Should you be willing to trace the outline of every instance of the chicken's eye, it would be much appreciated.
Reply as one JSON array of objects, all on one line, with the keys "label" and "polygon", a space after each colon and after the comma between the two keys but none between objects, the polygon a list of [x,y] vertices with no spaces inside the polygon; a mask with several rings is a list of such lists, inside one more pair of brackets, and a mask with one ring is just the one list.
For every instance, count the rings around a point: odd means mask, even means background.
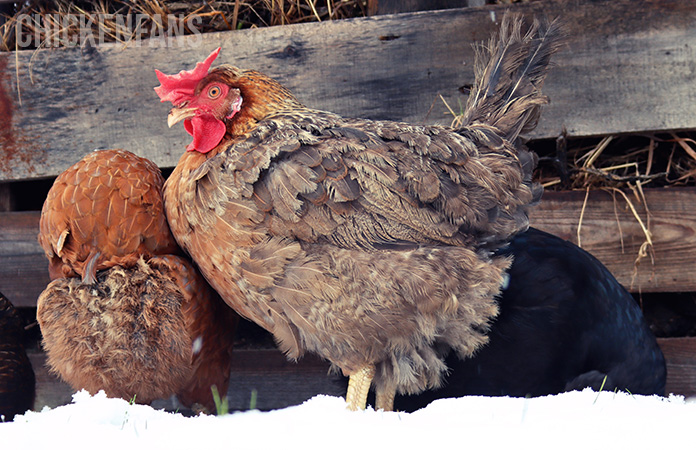
[{"label": "chicken's eye", "polygon": [[216,85],[212,85],[214,86],[209,87],[207,94],[209,98],[214,99],[220,96],[220,95],[222,91],[220,87]]}]

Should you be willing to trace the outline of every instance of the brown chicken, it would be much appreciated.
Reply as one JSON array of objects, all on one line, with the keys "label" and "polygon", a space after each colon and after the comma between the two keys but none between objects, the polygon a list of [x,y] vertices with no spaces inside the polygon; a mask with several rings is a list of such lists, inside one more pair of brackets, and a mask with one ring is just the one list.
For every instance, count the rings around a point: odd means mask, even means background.
[{"label": "brown chicken", "polygon": [[533,129],[546,99],[540,91],[551,54],[559,47],[557,25],[536,23],[523,33],[521,20],[505,18],[499,36],[481,49],[476,67],[477,82],[470,97],[461,129],[347,118],[303,106],[288,90],[264,74],[225,65],[209,70],[219,48],[193,70],[169,76],[158,72],[160,100],[173,102],[168,125],[182,121],[193,139],[165,186],[165,210],[175,238],[199,266],[204,275],[233,309],[270,331],[289,358],[296,359],[307,351],[320,355],[350,377],[347,398],[349,409],[364,408],[368,389],[374,384],[378,408],[391,410],[395,392],[414,393],[439,385],[447,369],[441,349],[451,347],[464,359],[486,342],[489,322],[498,312],[496,301],[510,258],[494,256],[491,251],[528,226],[527,207],[540,198],[541,189],[530,181],[536,158],[520,143],[519,133]]},{"label": "brown chicken", "polygon": [[23,413],[33,408],[35,396],[35,376],[32,366],[25,349],[25,327],[22,319],[17,311],[10,301],[0,293],[0,422],[13,420],[15,415]]},{"label": "brown chicken", "polygon": [[162,189],[164,181],[158,168],[149,161],[123,150],[104,150],[91,153],[59,176],[50,191],[42,212],[39,240],[49,257],[52,281],[39,297],[37,314],[50,367],[75,389],[86,389],[93,394],[102,389],[109,395],[146,403],[176,394],[187,407],[198,404],[209,410],[215,410],[211,388],[214,384],[223,394],[227,390],[234,333],[237,317],[217,296],[190,261],[183,257],[170,232],[163,212]]},{"label": "brown chicken", "polygon": [[51,278],[81,276],[86,283],[94,283],[96,271],[119,265],[133,266],[141,255],[145,257],[164,254],[176,254],[179,250],[166,222],[161,199],[161,187],[164,181],[159,169],[151,162],[124,150],[94,151],[58,176],[44,203],[41,215],[39,241],[49,259],[49,270]]}]

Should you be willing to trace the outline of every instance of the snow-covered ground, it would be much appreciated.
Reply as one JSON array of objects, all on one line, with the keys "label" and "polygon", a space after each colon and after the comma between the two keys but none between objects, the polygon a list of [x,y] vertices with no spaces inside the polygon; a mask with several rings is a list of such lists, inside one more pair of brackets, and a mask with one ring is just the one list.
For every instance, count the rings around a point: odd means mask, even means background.
[{"label": "snow-covered ground", "polygon": [[209,416],[186,417],[117,399],[109,399],[102,393],[92,396],[85,392],[76,393],[72,404],[16,417],[14,422],[0,424],[0,448],[7,449],[155,449],[237,448],[242,449],[357,449],[373,448],[390,449],[556,449],[626,448],[635,449],[696,448],[696,402],[673,396],[668,399],[608,392],[597,393],[587,390],[531,399],[471,397],[440,400],[415,413],[388,413],[371,410],[349,413],[342,398],[318,396],[298,406],[267,412],[251,411],[219,417]]}]

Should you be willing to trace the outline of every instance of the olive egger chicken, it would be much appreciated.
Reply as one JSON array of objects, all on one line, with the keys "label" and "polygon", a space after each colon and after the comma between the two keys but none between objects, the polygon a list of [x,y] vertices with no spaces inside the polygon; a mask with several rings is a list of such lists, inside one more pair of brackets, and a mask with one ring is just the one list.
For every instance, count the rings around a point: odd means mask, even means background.
[{"label": "olive egger chicken", "polygon": [[94,151],[58,176],[48,195],[41,214],[39,240],[48,257],[52,281],[41,294],[37,303],[37,314],[50,367],[75,389],[85,389],[94,394],[101,390],[112,396],[145,403],[176,394],[184,405],[215,410],[212,385],[226,393],[230,370],[232,345],[237,315],[222,302],[189,260],[182,255],[167,225],[162,199],[163,177],[156,165],[129,152],[118,150]]},{"label": "olive egger chicken", "polygon": [[453,348],[461,358],[470,356],[487,341],[486,331],[498,310],[495,300],[511,260],[491,253],[528,226],[527,207],[539,199],[542,189],[530,180],[537,159],[522,145],[519,135],[534,128],[546,99],[540,91],[551,56],[560,46],[558,24],[535,22],[524,32],[522,20],[505,16],[498,36],[480,50],[476,67],[477,78],[461,128],[410,125],[405,123],[347,118],[303,106],[285,87],[263,74],[226,65],[209,69],[220,48],[192,70],[170,75],[156,72],[161,85],[155,89],[161,100],[174,104],[168,118],[169,127],[181,121],[193,139],[165,184],[165,209],[174,237],[198,265],[208,281],[233,309],[271,332],[281,350],[292,360],[313,351],[350,377],[346,402],[351,409],[364,408],[368,391],[374,385],[378,408],[391,411],[395,393],[416,393],[439,385],[447,369],[440,348]]}]

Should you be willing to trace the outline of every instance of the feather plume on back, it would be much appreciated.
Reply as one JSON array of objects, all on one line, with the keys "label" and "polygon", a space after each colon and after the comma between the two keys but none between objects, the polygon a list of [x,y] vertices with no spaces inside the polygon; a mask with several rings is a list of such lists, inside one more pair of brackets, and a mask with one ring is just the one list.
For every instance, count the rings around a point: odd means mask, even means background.
[{"label": "feather plume on back", "polygon": [[477,143],[480,159],[485,160],[484,165],[495,173],[510,169],[513,159],[519,166],[513,175],[521,175],[521,185],[516,189],[508,174],[501,185],[506,187],[515,199],[503,205],[496,205],[489,210],[489,217],[493,218],[477,236],[481,247],[495,248],[529,227],[528,208],[540,202],[543,191],[542,186],[533,181],[533,172],[537,164],[537,155],[529,151],[520,135],[536,128],[541,112],[541,107],[550,101],[541,90],[550,65],[550,57],[561,48],[564,42],[561,27],[558,21],[542,21],[537,19],[524,31],[524,22],[519,15],[505,13],[497,35],[476,47],[475,72],[475,82],[470,94],[464,114],[455,125],[459,132]]},{"label": "feather plume on back", "polygon": [[550,57],[563,46],[561,29],[557,20],[549,23],[536,20],[523,35],[523,21],[517,19],[515,15],[505,13],[499,34],[486,43],[476,47],[475,80],[461,124],[465,126],[477,123],[484,123],[495,127],[501,136],[513,143],[520,135],[534,129],[540,116],[541,106],[548,103],[548,97],[542,94],[541,89],[550,65]]}]

